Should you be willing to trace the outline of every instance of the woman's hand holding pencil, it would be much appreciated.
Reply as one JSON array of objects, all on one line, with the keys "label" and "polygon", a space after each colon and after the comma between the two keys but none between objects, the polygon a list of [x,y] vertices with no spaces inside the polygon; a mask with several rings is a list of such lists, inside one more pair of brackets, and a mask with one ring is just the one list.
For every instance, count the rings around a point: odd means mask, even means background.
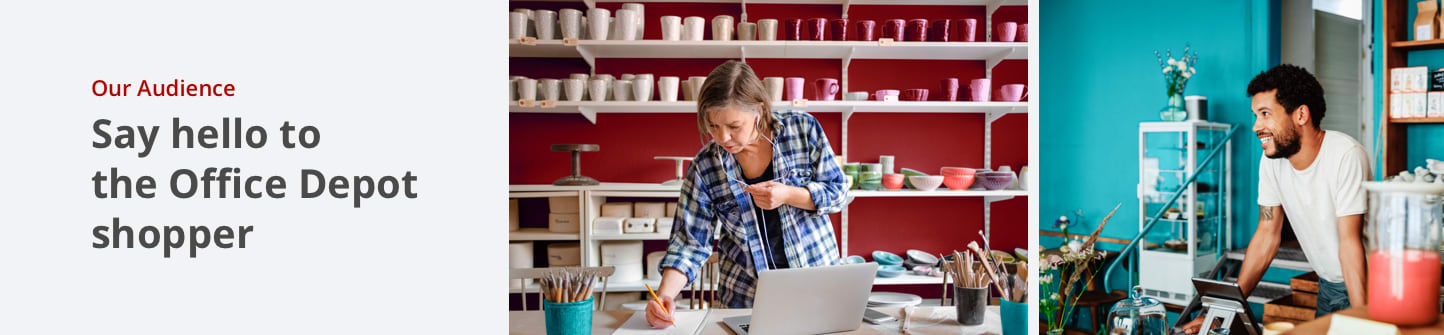
[{"label": "woman's hand holding pencil", "polygon": [[646,316],[649,323],[653,328],[663,329],[675,325],[674,313],[675,311],[674,299],[670,296],[658,296],[648,283],[643,285],[646,285],[649,293],[653,299],[650,300],[646,308]]}]

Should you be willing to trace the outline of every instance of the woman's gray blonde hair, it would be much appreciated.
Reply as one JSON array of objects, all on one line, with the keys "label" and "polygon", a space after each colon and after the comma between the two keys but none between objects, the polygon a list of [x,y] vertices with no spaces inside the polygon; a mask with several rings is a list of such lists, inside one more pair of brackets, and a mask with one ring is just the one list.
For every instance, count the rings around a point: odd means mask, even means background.
[{"label": "woman's gray blonde hair", "polygon": [[715,68],[708,76],[703,84],[698,97],[697,122],[699,133],[708,134],[708,129],[712,125],[707,111],[717,108],[725,108],[729,107],[740,108],[755,107],[759,117],[757,134],[771,134],[773,119],[772,118],[769,95],[761,81],[747,64],[734,60],[730,60]]}]

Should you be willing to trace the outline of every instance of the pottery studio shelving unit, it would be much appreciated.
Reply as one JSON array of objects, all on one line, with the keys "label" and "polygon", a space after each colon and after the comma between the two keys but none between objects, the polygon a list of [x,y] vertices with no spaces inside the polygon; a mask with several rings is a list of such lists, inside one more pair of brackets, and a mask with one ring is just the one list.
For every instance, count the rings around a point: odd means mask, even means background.
[{"label": "pottery studio shelving unit", "polygon": [[[1416,1],[1386,0],[1382,2],[1383,15],[1383,66],[1381,72],[1383,78],[1382,83],[1387,86],[1392,80],[1389,69],[1409,66],[1408,57],[1410,51],[1437,50],[1444,49],[1444,39],[1411,41],[1409,33],[1413,26],[1413,18],[1406,15],[1409,6],[1413,6]],[[1444,118],[1392,118],[1386,109],[1381,119],[1379,133],[1379,140],[1383,165],[1381,172],[1386,176],[1394,175],[1409,168],[1406,152],[1409,126],[1420,124],[1444,124]],[[1383,107],[1389,109],[1391,97],[1386,88],[1383,97]]]},{"label": "pottery studio shelving unit", "polygon": [[[841,60],[840,92],[848,92],[848,67],[852,59],[982,60],[986,62],[985,73],[990,79],[994,67],[1004,60],[1028,60],[1028,42],[895,42],[887,43],[859,41],[739,41],[581,40],[570,46],[559,40],[522,43],[514,39],[509,42],[509,57],[583,58],[596,75],[596,58],[703,58],[834,59]],[[581,201],[580,233],[559,234],[547,232],[545,228],[526,228],[510,233],[510,241],[579,241],[585,266],[599,266],[599,246],[602,241],[625,240],[668,240],[669,233],[659,233],[616,236],[596,236],[591,233],[592,221],[599,216],[599,208],[609,197],[630,198],[654,198],[658,201],[676,201],[679,191],[676,186],[646,183],[605,183],[593,186],[510,185],[510,198],[536,198],[573,195]],[[1029,113],[1029,102],[918,102],[840,101],[781,101],[773,103],[774,109],[797,109],[812,113],[841,113],[841,156],[848,156],[848,120],[856,113],[971,113],[984,115],[984,166],[991,166],[992,123],[1005,115]],[[695,114],[695,102],[582,101],[578,102],[559,101],[523,107],[513,100],[508,108],[511,114],[535,113],[576,114],[595,124],[597,115],[611,113],[650,113]],[[743,6],[739,22],[747,21],[746,3],[837,4],[844,19],[850,4],[985,6],[982,41],[991,41],[992,14],[1000,5],[1028,5],[1026,0],[987,1],[971,0],[901,0],[895,1],[791,0],[767,1],[740,0]],[[941,189],[933,191],[849,191],[850,198],[887,197],[974,197],[983,199],[984,233],[990,234],[990,203],[1029,195],[1026,190],[960,191]],[[941,278],[906,274],[895,278],[876,278],[875,285],[940,284]],[[646,291],[642,283],[658,285],[653,279],[634,283],[610,282],[608,292]],[[839,245],[842,255],[848,255],[848,209],[846,205],[841,214]],[[659,1],[601,1],[650,3]],[[584,1],[590,9],[597,1]]]}]

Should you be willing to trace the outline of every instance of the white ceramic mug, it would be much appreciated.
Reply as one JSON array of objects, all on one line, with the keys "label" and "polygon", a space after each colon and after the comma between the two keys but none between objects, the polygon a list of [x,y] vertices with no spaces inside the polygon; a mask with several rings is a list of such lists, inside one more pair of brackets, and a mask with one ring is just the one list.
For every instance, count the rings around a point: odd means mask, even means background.
[{"label": "white ceramic mug", "polygon": [[593,8],[588,10],[589,29],[590,37],[591,40],[606,40],[608,37],[610,25],[610,11],[603,8]]},{"label": "white ceramic mug", "polygon": [[531,9],[526,9],[523,8],[519,9],[514,9],[513,12],[516,13],[522,13],[526,19],[526,23],[523,23],[524,36],[531,37],[536,37],[536,32],[534,28],[531,23],[535,18],[534,13]]},{"label": "white ceramic mug", "polygon": [[700,92],[702,91],[706,78],[705,76],[692,76],[688,78],[689,85],[692,91],[692,96],[694,101],[700,99]]},{"label": "white ceramic mug", "polygon": [[636,16],[634,28],[635,32],[635,39],[640,40],[644,39],[645,23],[645,15],[644,6],[639,3],[623,3],[622,9],[630,10],[634,12]]},{"label": "white ceramic mug", "polygon": [[559,10],[559,19],[561,38],[572,38],[581,39],[581,24],[582,12],[575,9],[568,8]]},{"label": "white ceramic mug", "polygon": [[747,22],[741,22],[737,24],[737,40],[748,41],[756,39],[756,24]]},{"label": "white ceramic mug", "polygon": [[607,80],[601,79],[592,79],[589,84],[588,94],[590,95],[591,101],[606,101],[606,97],[608,96],[608,88],[609,88]]},{"label": "white ceramic mug", "polygon": [[732,34],[734,27],[734,18],[729,15],[718,15],[712,19],[712,34],[713,40],[722,41],[728,41],[732,40]]},{"label": "white ceramic mug", "polygon": [[555,29],[557,22],[557,12],[549,10],[536,10],[534,13],[534,27],[538,40],[552,40],[556,39],[556,33]]},{"label": "white ceramic mug", "polygon": [[781,101],[784,85],[784,77],[767,77],[763,79],[763,84],[769,95],[770,101]]},{"label": "white ceramic mug", "polygon": [[645,102],[651,101],[651,99],[653,88],[653,77],[649,74],[644,75],[639,75],[636,79],[632,80],[632,96],[634,101]]},{"label": "white ceramic mug", "polygon": [[774,19],[762,19],[757,21],[757,40],[764,41],[773,41],[777,40],[778,26],[778,20]]},{"label": "white ceramic mug", "polygon": [[613,39],[620,40],[637,40],[639,36],[636,36],[636,25],[638,21],[636,12],[628,9],[621,9],[616,11],[616,25],[615,32],[619,35]]},{"label": "white ceramic mug", "polygon": [[536,100],[538,81],[535,79],[522,79],[517,81],[518,100]]},{"label": "white ceramic mug", "polygon": [[669,102],[673,102],[677,101],[680,78],[675,76],[663,76],[658,79],[657,84],[658,96],[660,101]]},{"label": "white ceramic mug", "polygon": [[586,79],[574,79],[567,79],[563,80],[563,85],[566,98],[566,101],[577,102],[582,101],[584,97],[586,89]]},{"label": "white ceramic mug", "polygon": [[543,79],[539,80],[540,86],[539,93],[541,97],[541,100],[550,100],[552,101],[561,100],[560,93],[561,93],[560,80],[556,79]]},{"label": "white ceramic mug", "polygon": [[605,86],[606,88],[605,95],[597,101],[604,101],[613,100],[613,92],[611,92],[611,88],[615,79],[612,75],[608,74],[599,74],[594,76],[594,78],[604,80],[606,84]]},{"label": "white ceramic mug", "polygon": [[509,22],[510,32],[509,39],[519,39],[526,36],[527,26],[529,22],[529,18],[527,17],[526,13],[513,11],[509,15],[510,20]]},{"label": "white ceramic mug", "polygon": [[632,80],[615,80],[613,83],[612,92],[615,101],[632,101],[631,95],[632,95]]},{"label": "white ceramic mug", "polygon": [[662,39],[668,41],[677,41],[682,39],[682,18],[678,16],[662,16],[661,19]]},{"label": "white ceramic mug", "polygon": [[575,79],[580,80],[582,86],[581,91],[582,91],[581,95],[581,99],[586,99],[587,94],[587,90],[586,88],[588,83],[590,79],[588,74],[582,73],[574,73],[570,75],[569,79]]},{"label": "white ceramic mug", "polygon": [[636,77],[636,75],[629,73],[623,73],[619,78],[619,79],[624,80],[634,80]]},{"label": "white ceramic mug", "polygon": [[704,28],[706,20],[701,17],[689,16],[684,19],[683,39],[691,41],[699,41],[703,40],[704,34]]}]

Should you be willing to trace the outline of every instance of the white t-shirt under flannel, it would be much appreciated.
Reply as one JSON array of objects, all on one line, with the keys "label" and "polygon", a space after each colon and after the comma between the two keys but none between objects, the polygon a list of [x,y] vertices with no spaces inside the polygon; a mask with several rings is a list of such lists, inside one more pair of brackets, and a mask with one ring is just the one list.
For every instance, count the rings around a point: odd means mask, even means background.
[{"label": "white t-shirt under flannel", "polygon": [[1338,218],[1349,215],[1364,214],[1367,210],[1367,195],[1362,183],[1372,179],[1371,166],[1366,150],[1360,143],[1346,134],[1335,131],[1325,131],[1323,142],[1318,155],[1310,166],[1303,170],[1295,170],[1287,159],[1261,158],[1259,169],[1258,204],[1262,206],[1281,206],[1313,268],[1321,279],[1337,283],[1344,281],[1338,255],[1339,245]]}]

